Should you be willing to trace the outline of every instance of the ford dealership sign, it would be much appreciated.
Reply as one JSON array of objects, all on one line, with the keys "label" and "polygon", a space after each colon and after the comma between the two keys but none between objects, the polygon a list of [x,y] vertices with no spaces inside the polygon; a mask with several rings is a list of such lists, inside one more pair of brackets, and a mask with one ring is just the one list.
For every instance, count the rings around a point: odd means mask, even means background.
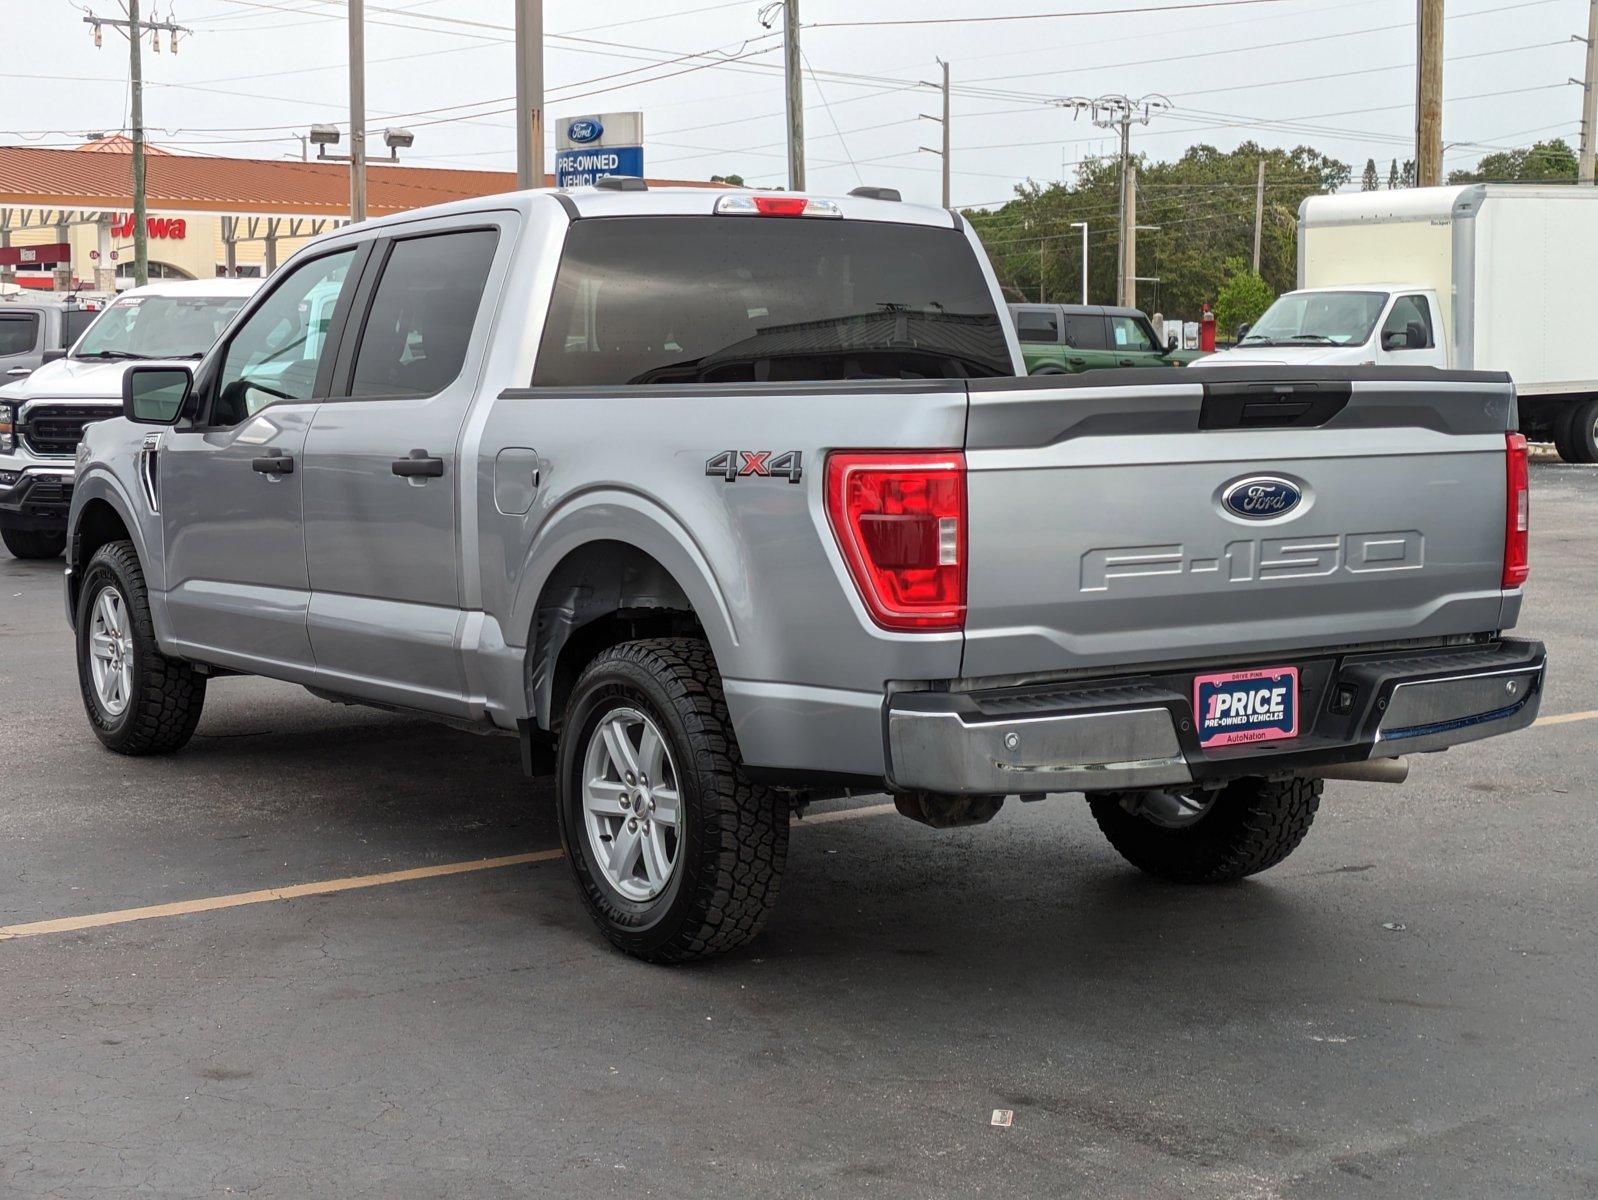
[{"label": "ford dealership sign", "polygon": [[564,118],[556,123],[557,139],[555,162],[556,185],[560,187],[587,186],[606,176],[643,177],[642,114],[637,112],[593,114]]}]

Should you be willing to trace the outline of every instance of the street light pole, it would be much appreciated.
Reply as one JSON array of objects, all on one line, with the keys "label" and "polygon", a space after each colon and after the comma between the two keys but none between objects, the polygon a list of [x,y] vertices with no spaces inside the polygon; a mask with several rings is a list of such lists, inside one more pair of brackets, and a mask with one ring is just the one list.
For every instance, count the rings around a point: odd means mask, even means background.
[{"label": "street light pole", "polygon": [[1081,294],[1080,303],[1085,306],[1088,304],[1088,282],[1089,278],[1088,255],[1088,242],[1089,228],[1087,222],[1071,222],[1071,228],[1081,228]]},{"label": "street light pole", "polygon": [[545,181],[544,148],[543,0],[516,0],[515,17],[517,160],[518,189],[543,188]]},{"label": "street light pole", "polygon": [[352,222],[365,221],[367,213],[366,171],[364,26],[364,0],[348,0],[349,87],[350,99],[350,209]]}]

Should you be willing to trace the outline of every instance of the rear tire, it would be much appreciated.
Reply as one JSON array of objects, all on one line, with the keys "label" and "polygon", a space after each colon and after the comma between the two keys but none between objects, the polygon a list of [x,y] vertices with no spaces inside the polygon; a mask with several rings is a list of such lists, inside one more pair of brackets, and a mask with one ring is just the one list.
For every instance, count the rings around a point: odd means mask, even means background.
[{"label": "rear tire", "polygon": [[104,746],[118,753],[135,756],[169,753],[188,743],[203,710],[206,680],[186,663],[164,657],[156,643],[142,569],[132,543],[124,540],[104,544],[93,556],[84,572],[76,614],[77,658],[80,689],[91,727]]},{"label": "rear tire", "polygon": [[1568,418],[1566,437],[1569,453],[1564,448],[1560,448],[1561,457],[1570,462],[1587,464],[1598,463],[1598,399],[1584,401],[1575,405]]},{"label": "rear tire", "polygon": [[1561,460],[1568,463],[1576,462],[1575,451],[1571,439],[1572,420],[1577,406],[1567,406],[1556,411],[1551,421],[1550,429],[1552,435],[1551,439]]},{"label": "rear tire", "polygon": [[622,951],[649,962],[676,963],[728,951],[756,937],[774,906],[786,857],[790,807],[783,797],[746,779],[711,651],[703,641],[675,638],[628,642],[603,651],[584,669],[573,690],[559,741],[559,817],[563,846],[585,903],[604,935]]},{"label": "rear tire", "polygon": [[1165,880],[1185,884],[1217,884],[1234,882],[1279,864],[1303,841],[1317,812],[1323,785],[1320,779],[1296,778],[1276,781],[1246,777],[1232,782],[1215,794],[1202,814],[1177,826],[1158,824],[1128,808],[1136,793],[1102,793],[1088,797],[1093,816],[1112,846],[1141,871]]},{"label": "rear tire", "polygon": [[37,560],[59,557],[63,552],[65,545],[65,531],[25,530],[0,524],[0,537],[9,552],[18,559]]}]

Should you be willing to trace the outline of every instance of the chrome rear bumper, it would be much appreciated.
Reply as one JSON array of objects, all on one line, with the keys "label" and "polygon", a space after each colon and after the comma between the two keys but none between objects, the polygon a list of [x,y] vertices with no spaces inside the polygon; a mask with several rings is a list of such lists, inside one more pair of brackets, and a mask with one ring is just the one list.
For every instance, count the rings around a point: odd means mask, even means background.
[{"label": "chrome rear bumper", "polygon": [[896,789],[957,794],[1006,794],[1172,787],[1209,779],[1298,770],[1312,774],[1315,767],[1427,752],[1523,728],[1537,717],[1547,657],[1541,643],[1507,639],[1465,649],[1300,658],[1302,733],[1294,739],[1201,751],[1192,730],[1191,670],[1116,680],[1008,689],[899,692],[888,696],[886,729],[889,781]]}]

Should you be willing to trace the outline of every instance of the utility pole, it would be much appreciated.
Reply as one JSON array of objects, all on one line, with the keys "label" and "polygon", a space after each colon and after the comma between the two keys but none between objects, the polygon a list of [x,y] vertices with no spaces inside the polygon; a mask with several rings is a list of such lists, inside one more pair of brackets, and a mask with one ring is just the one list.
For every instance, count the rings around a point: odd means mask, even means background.
[{"label": "utility pole", "polygon": [[1598,120],[1598,0],[1590,0],[1588,30],[1586,39],[1574,34],[1573,40],[1584,41],[1586,45],[1582,132],[1577,184],[1591,185],[1595,184],[1595,131],[1595,124]]},{"label": "utility pole", "polygon": [[350,100],[350,210],[352,223],[365,221],[367,213],[365,105],[364,7],[364,0],[348,0],[349,93]]},{"label": "utility pole", "polygon": [[1080,303],[1085,306],[1088,304],[1088,282],[1089,278],[1088,259],[1088,236],[1089,228],[1087,222],[1071,222],[1071,228],[1081,228],[1081,294]]},{"label": "utility pole", "polygon": [[1265,178],[1266,161],[1262,158],[1258,164],[1252,261],[1253,273],[1257,276],[1261,271],[1261,249],[1264,206]]},{"label": "utility pole", "polygon": [[1417,0],[1417,90],[1416,113],[1416,187],[1438,186],[1442,181],[1442,108],[1444,0]]},{"label": "utility pole", "polygon": [[120,19],[86,16],[84,22],[91,25],[96,46],[102,44],[102,27],[109,26],[121,30],[128,39],[130,52],[130,103],[134,262],[134,280],[137,287],[148,283],[148,242],[145,135],[143,114],[141,36],[148,31],[152,38],[152,48],[158,51],[161,32],[169,33],[171,53],[177,54],[179,33],[191,33],[189,29],[170,20],[143,22],[140,15],[140,0],[126,0],[127,19]]},{"label": "utility pole", "polygon": [[801,191],[805,189],[804,119],[801,69],[800,24],[798,0],[784,0],[786,93],[788,129],[788,169],[790,190]]},{"label": "utility pole", "polygon": [[1135,99],[1122,95],[1108,95],[1095,98],[1078,97],[1051,102],[1058,106],[1072,108],[1078,116],[1086,110],[1097,127],[1118,131],[1120,146],[1120,248],[1117,290],[1117,305],[1135,307],[1136,281],[1136,168],[1130,151],[1130,130],[1133,123],[1147,125],[1153,113],[1171,108],[1171,102],[1163,96],[1152,94]]},{"label": "utility pole", "polygon": [[1136,307],[1136,236],[1137,174],[1136,161],[1123,151],[1122,174],[1121,251],[1118,278],[1118,305],[1129,308]]},{"label": "utility pole", "polygon": [[519,189],[540,188],[545,185],[544,140],[543,0],[516,0],[515,34],[517,110],[517,165]]},{"label": "utility pole", "polygon": [[942,68],[942,118],[920,113],[921,118],[940,122],[942,130],[941,149],[933,149],[929,147],[919,147],[923,151],[940,155],[942,163],[942,206],[947,209],[952,207],[951,193],[950,98],[950,64],[940,59],[936,59]]}]

